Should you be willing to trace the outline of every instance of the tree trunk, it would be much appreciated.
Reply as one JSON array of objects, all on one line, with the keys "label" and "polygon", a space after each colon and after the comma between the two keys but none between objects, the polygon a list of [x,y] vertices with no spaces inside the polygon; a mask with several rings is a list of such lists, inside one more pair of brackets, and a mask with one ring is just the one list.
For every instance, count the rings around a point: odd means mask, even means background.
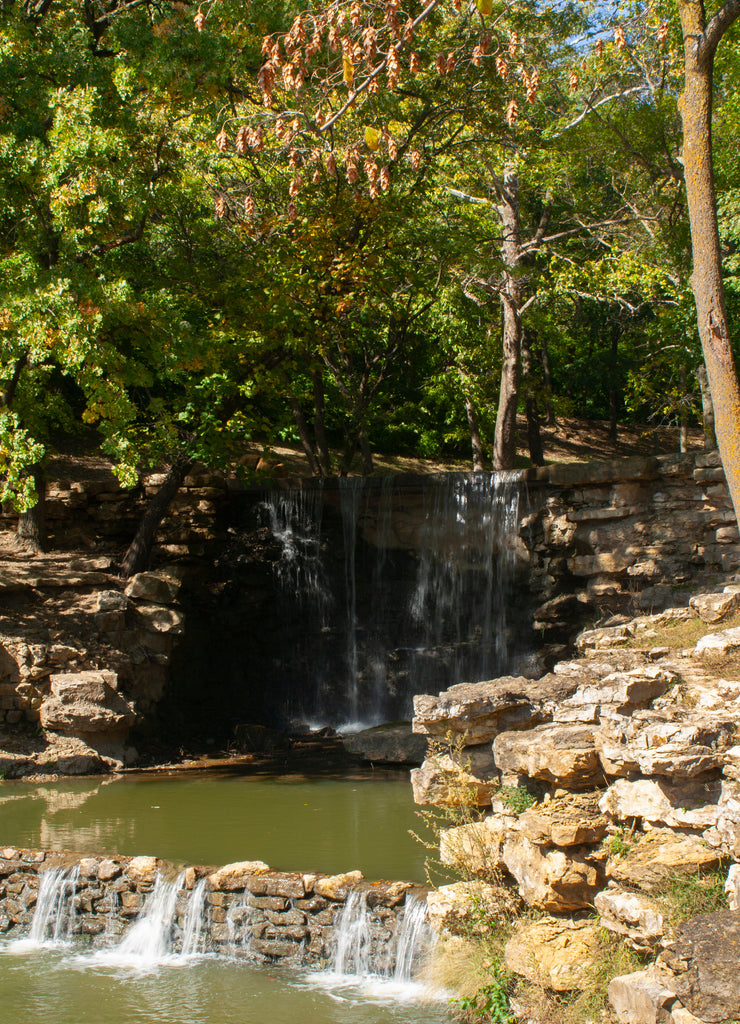
[{"label": "tree trunk", "polygon": [[532,356],[528,333],[523,330],[521,344],[521,352],[522,374],[525,384],[525,408],[527,424],[527,438],[531,461],[534,466],[544,466],[544,458],[536,394],[532,379]]},{"label": "tree trunk", "polygon": [[548,345],[544,336],[540,336],[540,352],[543,377],[543,382],[545,394],[545,402],[546,426],[552,427],[557,425],[555,410],[553,400],[553,394],[551,368]]},{"label": "tree trunk", "polygon": [[35,488],[38,498],[37,503],[25,511],[20,513],[17,526],[17,537],[19,545],[24,550],[32,554],[38,554],[46,550],[47,538],[45,511],[45,489],[46,485],[44,469],[38,465],[32,468],[29,475],[33,475]]},{"label": "tree trunk", "polygon": [[366,428],[364,424],[360,424],[358,430],[358,437],[362,458],[362,471],[363,475],[368,476],[372,475],[374,471],[374,465],[372,453],[368,437]]},{"label": "tree trunk", "polygon": [[462,386],[471,445],[473,472],[483,472],[485,468],[485,456],[479,426],[477,411],[472,398],[469,375],[462,367],[458,366],[457,371]]},{"label": "tree trunk", "polygon": [[704,440],[704,447],[707,451],[717,449],[714,416],[714,410],[705,367],[702,362],[696,368],[696,375],[700,388],[702,404],[702,413]]},{"label": "tree trunk", "polygon": [[521,350],[521,319],[520,315],[521,289],[516,272],[521,256],[518,187],[518,176],[515,171],[507,170],[504,176],[501,204],[498,208],[503,230],[502,257],[506,268],[500,290],[503,316],[503,355],[500,392],[494,439],[493,466],[496,471],[515,468],[517,433],[516,428]]},{"label": "tree trunk", "polygon": [[308,425],[297,398],[291,394],[289,400],[293,414],[294,421],[298,430],[302,446],[308,462],[311,475],[315,477],[322,477],[323,474],[315,453],[308,429]]},{"label": "tree trunk", "polygon": [[164,481],[148,505],[141,519],[136,533],[121,563],[120,576],[125,579],[147,568],[156,534],[171,502],[193,464],[193,460],[183,456],[178,456],[167,473]]},{"label": "tree trunk", "polygon": [[315,409],[314,424],[314,435],[316,439],[317,456],[324,476],[332,476],[332,464],[330,451],[327,440],[325,426],[325,397],[322,377],[318,370],[312,371]]},{"label": "tree trunk", "polygon": [[611,334],[609,364],[609,407],[610,411],[609,432],[609,440],[616,446],[618,437],[619,390],[617,376],[617,369],[620,329],[619,324],[613,324]]},{"label": "tree trunk", "polygon": [[685,65],[684,92],[679,101],[684,133],[683,162],[692,245],[693,269],[691,281],[697,312],[698,326],[715,414],[716,433],[719,451],[736,516],[740,521],[740,388],[731,348],[722,276],[721,253],[717,219],[712,157],[711,132],[713,73],[714,53],[724,31],[740,14],[740,0],[728,0],[706,26],[703,5],[695,0],[678,0],[684,43]]}]

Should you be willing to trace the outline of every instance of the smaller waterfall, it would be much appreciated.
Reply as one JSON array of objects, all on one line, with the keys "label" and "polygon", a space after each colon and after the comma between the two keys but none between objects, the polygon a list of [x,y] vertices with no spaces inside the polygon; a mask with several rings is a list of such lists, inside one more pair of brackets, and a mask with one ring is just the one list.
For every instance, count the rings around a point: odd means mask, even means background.
[{"label": "smaller waterfall", "polygon": [[183,934],[181,955],[186,957],[196,955],[203,952],[203,928],[206,916],[206,902],[207,886],[206,879],[202,879],[191,893],[186,906],[183,923]]},{"label": "smaller waterfall", "polygon": [[182,887],[185,875],[180,875],[176,880],[169,882],[158,876],[153,890],[134,924],[114,950],[116,958],[131,958],[145,965],[156,963],[171,953],[173,928],[175,917],[175,908],[178,892]]},{"label": "smaller waterfall", "polygon": [[365,976],[370,973],[370,942],[371,938],[367,904],[367,892],[352,891],[338,917],[335,927],[335,949],[332,961],[332,969],[336,974]]},{"label": "smaller waterfall", "polygon": [[399,924],[396,934],[395,966],[393,974],[394,982],[409,982],[418,969],[423,958],[428,951],[432,941],[432,932],[428,922],[427,904],[424,898],[409,896],[406,901],[403,916]]},{"label": "smaller waterfall", "polygon": [[79,875],[79,867],[75,866],[72,870],[54,869],[46,872],[42,875],[28,942],[34,945],[43,945],[50,942],[56,944],[71,942],[75,923],[75,899],[76,885]]},{"label": "smaller waterfall", "polygon": [[372,914],[367,904],[367,892],[352,891],[338,917],[335,927],[335,946],[331,969],[335,974],[365,978],[371,976],[385,978],[401,984],[411,982],[431,944],[432,933],[427,920],[427,907],[425,898],[409,896],[390,943],[381,935],[374,938]]},{"label": "smaller waterfall", "polygon": [[228,910],[226,916],[226,923],[228,931],[228,943],[232,954],[248,954],[252,952],[252,939],[253,909],[250,901],[252,896],[245,892],[241,900],[233,904]]}]

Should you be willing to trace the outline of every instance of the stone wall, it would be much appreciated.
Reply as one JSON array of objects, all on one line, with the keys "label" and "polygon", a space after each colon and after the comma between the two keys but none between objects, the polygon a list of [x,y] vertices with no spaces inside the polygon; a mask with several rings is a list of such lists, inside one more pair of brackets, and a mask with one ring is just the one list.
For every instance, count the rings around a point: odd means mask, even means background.
[{"label": "stone wall", "polygon": [[[132,728],[161,729],[157,716],[167,695],[169,721],[191,708],[202,722],[215,710],[223,719],[233,702],[231,692],[210,700],[200,682],[210,666],[195,665],[193,651],[208,634],[208,615],[222,620],[232,604],[228,577],[233,563],[243,575],[243,598],[252,657],[267,667],[279,654],[280,622],[260,625],[260,615],[276,614],[270,587],[275,546],[256,520],[236,546],[234,524],[248,506],[258,504],[262,492],[245,490],[236,479],[206,472],[190,474],[160,529],[154,554],[154,570],[124,584],[116,575],[116,564],[134,530],[145,501],[162,481],[151,475],[138,492],[123,492],[111,474],[100,470],[87,480],[56,479],[48,484],[47,512],[52,542],[51,553],[31,559],[10,551],[0,562],[0,771],[10,777],[37,771],[70,773],[98,771],[136,760],[128,736]],[[692,585],[740,566],[737,526],[718,459],[715,453],[554,466],[519,471],[512,476],[526,492],[517,546],[517,616],[528,618],[545,665],[564,655],[582,625],[614,615],[686,603]],[[390,523],[378,524],[382,481],[369,481],[358,528],[368,546],[391,537],[400,551],[413,551],[420,546],[432,479],[408,477],[394,481]],[[267,721],[261,674],[254,688],[261,691],[236,714],[246,721]],[[328,505],[340,506],[338,483],[322,484]],[[243,629],[236,624],[228,636],[243,645]],[[15,518],[6,509],[2,523],[10,530]],[[179,691],[188,670],[190,690]]]},{"label": "stone wall", "polygon": [[530,586],[544,599],[535,612],[535,628],[545,641],[569,643],[583,623],[614,613],[654,612],[686,602],[693,586],[740,568],[737,524],[717,452],[628,459],[597,463],[558,465],[524,471],[522,478],[529,490],[530,512],[522,521],[522,539],[530,558]]},{"label": "stone wall", "polygon": [[[242,862],[218,868],[194,866],[182,871],[170,863],[151,857],[92,856],[6,847],[0,849],[0,932],[10,938],[29,935],[45,874],[63,869],[68,881],[60,903],[64,934],[71,938],[87,936],[93,946],[113,946],[147,908],[147,901],[163,879],[177,885],[171,917],[162,921],[169,949],[181,951],[189,912],[197,914],[201,927],[200,952],[242,953],[256,960],[325,965],[331,958],[337,921],[351,894],[366,894],[369,957],[393,972],[394,943],[407,899],[424,891],[410,882],[365,883],[359,871],[333,876],[272,871],[263,862]],[[202,882],[205,889],[202,907],[195,895]],[[57,921],[50,918],[47,929],[55,928]]]}]

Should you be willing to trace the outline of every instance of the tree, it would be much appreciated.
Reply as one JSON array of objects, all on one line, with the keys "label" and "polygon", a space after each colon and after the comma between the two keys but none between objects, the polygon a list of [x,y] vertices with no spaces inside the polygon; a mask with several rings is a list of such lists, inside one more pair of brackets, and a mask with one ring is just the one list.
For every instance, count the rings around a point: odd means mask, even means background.
[{"label": "tree", "polygon": [[718,225],[712,154],[713,69],[717,48],[726,32],[740,14],[740,0],[729,0],[708,19],[703,3],[698,0],[677,0],[684,45],[684,90],[680,103],[684,135],[683,162],[692,245],[693,269],[691,284],[695,300],[698,325],[714,410],[717,443],[736,515],[740,522],[740,388],[732,349],[723,281],[722,258]]}]

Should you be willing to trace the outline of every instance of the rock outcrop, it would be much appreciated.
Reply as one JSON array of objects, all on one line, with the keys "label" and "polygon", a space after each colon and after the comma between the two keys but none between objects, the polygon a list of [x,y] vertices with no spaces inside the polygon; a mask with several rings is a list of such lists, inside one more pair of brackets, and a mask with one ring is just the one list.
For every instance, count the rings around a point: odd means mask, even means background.
[{"label": "rock outcrop", "polygon": [[[550,917],[519,927],[506,946],[506,966],[536,985],[557,992],[581,989],[600,953],[601,928],[642,956],[645,969],[612,979],[608,994],[617,1020],[634,1024],[712,1022],[740,1017],[740,977],[737,972],[739,864],[732,866],[726,883],[733,909],[701,915],[676,927],[672,893],[693,884],[697,897],[709,886],[720,891],[728,860],[740,859],[740,753],[735,741],[740,713],[740,670],[724,659],[717,674],[706,659],[709,630],[735,612],[736,603],[709,593],[693,600],[690,609],[673,609],[581,635],[579,658],[558,664],[546,678],[531,685],[531,701],[525,684],[509,679],[454,688],[436,697],[416,698],[421,717],[414,727],[426,733],[440,720],[457,740],[454,757],[460,772],[471,770],[465,755],[474,751],[478,767],[469,799],[479,803],[482,819],[442,832],[441,859],[461,871],[508,886],[514,897]],[[452,899],[447,896],[446,920],[459,920],[465,909],[449,905]],[[494,759],[485,776],[483,735],[487,736]],[[682,636],[694,636],[692,647],[676,647],[671,635]],[[598,914],[596,924],[579,916],[592,908]],[[476,747],[460,746],[475,736]],[[506,715],[517,715],[508,729]]]}]

